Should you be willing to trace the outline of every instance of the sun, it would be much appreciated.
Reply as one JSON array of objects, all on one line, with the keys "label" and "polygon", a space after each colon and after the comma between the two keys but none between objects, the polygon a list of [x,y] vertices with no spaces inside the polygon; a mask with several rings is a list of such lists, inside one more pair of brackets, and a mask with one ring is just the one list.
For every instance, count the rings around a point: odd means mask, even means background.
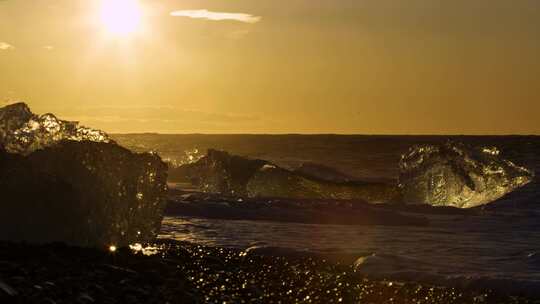
[{"label": "sun", "polygon": [[124,37],[129,36],[139,31],[141,27],[141,21],[142,17],[141,8],[137,0],[102,0],[101,5],[101,23],[106,33],[107,33],[116,37]]}]

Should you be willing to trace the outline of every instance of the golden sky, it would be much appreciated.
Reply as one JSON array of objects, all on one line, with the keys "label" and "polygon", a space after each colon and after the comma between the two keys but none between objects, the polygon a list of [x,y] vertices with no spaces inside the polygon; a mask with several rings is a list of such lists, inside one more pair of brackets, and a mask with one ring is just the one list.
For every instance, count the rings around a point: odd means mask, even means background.
[{"label": "golden sky", "polygon": [[0,0],[0,101],[24,100],[38,113],[50,112],[110,132],[223,133],[347,133],[376,134],[540,134],[540,1],[535,0],[165,0]]}]

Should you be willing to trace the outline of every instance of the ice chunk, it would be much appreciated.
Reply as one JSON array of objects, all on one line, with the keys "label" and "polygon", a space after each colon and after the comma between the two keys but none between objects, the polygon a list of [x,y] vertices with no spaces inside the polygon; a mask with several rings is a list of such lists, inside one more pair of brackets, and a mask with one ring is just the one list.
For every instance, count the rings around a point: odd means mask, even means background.
[{"label": "ice chunk", "polygon": [[326,181],[345,183],[346,182],[350,182],[355,180],[355,178],[343,173],[336,169],[328,166],[311,162],[305,162],[301,166],[294,170],[295,173],[301,175],[314,179]]},{"label": "ice chunk", "polygon": [[375,203],[384,202],[394,202],[398,200],[399,191],[396,185],[392,184],[369,182],[337,182],[319,179],[282,168],[264,160],[250,159],[211,149],[205,157],[201,158],[198,162],[178,168],[175,172],[180,172],[185,175],[184,179],[194,181],[202,191],[213,193],[219,193],[228,195],[254,197],[271,197],[309,199],[357,199]]},{"label": "ice chunk", "polygon": [[79,245],[100,246],[106,248],[153,240],[159,231],[166,201],[167,166],[157,155],[149,153],[134,153],[108,140],[108,136],[102,132],[80,127],[76,124],[59,120],[49,114],[39,116],[33,115],[25,104],[17,104],[0,109],[0,239],[40,242],[61,241]]},{"label": "ice chunk", "polygon": [[449,142],[441,145],[421,145],[412,147],[401,159],[399,183],[406,203],[420,203],[438,206],[452,206],[462,208],[469,208],[489,203],[530,182],[533,177],[533,173],[527,169],[502,158],[498,149],[494,147],[484,147],[476,148],[458,143]]},{"label": "ice chunk", "polygon": [[304,199],[332,199],[355,200],[362,200],[371,203],[394,203],[399,201],[399,191],[396,185],[376,182],[337,182],[315,178],[284,169],[276,166],[270,167],[267,165],[256,172],[249,181],[246,187],[248,196],[253,197],[274,197]]},{"label": "ice chunk", "polygon": [[35,151],[52,145],[63,140],[103,142],[111,142],[108,136],[105,132],[84,127],[75,122],[61,120],[49,113],[39,116],[32,113],[27,105],[23,103],[16,103],[0,109],[0,143],[7,152],[27,155]]}]

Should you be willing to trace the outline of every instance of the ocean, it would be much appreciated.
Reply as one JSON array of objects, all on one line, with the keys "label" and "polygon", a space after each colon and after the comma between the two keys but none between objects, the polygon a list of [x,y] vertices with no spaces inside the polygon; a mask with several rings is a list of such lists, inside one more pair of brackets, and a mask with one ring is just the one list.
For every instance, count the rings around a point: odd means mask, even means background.
[{"label": "ocean", "polygon": [[[531,295],[540,295],[540,185],[536,177],[531,183],[496,201],[484,206],[481,213],[473,215],[461,214],[425,214],[431,224],[425,227],[376,225],[366,226],[303,224],[263,221],[245,221],[166,216],[162,225],[161,237],[187,241],[199,244],[237,248],[256,248],[281,253],[315,254],[320,256],[337,257],[344,263],[355,263],[359,272],[378,279],[416,281],[460,287],[487,287]],[[224,150],[236,155],[267,160],[286,168],[294,169],[307,162],[322,164],[362,180],[396,180],[398,175],[398,163],[402,154],[415,144],[442,143],[450,140],[476,146],[496,146],[504,157],[539,174],[540,170],[540,137],[530,136],[388,136],[332,135],[177,135],[133,134],[112,136],[118,143],[136,151],[155,151],[171,163],[178,165],[195,161],[210,148]]]}]

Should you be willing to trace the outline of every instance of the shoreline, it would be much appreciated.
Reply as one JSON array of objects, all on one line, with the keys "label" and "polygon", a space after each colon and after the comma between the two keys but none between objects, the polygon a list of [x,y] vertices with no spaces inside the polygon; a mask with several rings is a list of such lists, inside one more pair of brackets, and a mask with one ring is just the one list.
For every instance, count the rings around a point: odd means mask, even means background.
[{"label": "shoreline", "polygon": [[0,241],[0,302],[7,303],[246,303],[291,303],[295,302],[314,303],[525,303],[540,303],[540,299],[525,298],[514,295],[505,295],[503,291],[475,290],[441,287],[411,282],[400,282],[370,279],[355,272],[352,266],[312,257],[287,257],[276,255],[259,254],[251,251],[216,247],[209,247],[166,239],[158,239],[153,245],[155,254],[148,256],[128,248],[119,248],[113,252],[88,248],[73,247],[62,244],[35,245]]},{"label": "shoreline", "polygon": [[476,216],[482,213],[479,208],[465,209],[453,207],[436,207],[428,205],[393,204],[376,204],[357,199],[304,199],[269,197],[246,197],[207,193],[192,189],[186,190],[174,187],[170,187],[167,194],[167,204],[164,210],[164,216],[182,216],[211,219],[267,221],[289,223],[340,225],[365,226],[379,225],[392,226],[413,226],[422,227],[431,225],[428,216],[432,215],[455,216]]}]

